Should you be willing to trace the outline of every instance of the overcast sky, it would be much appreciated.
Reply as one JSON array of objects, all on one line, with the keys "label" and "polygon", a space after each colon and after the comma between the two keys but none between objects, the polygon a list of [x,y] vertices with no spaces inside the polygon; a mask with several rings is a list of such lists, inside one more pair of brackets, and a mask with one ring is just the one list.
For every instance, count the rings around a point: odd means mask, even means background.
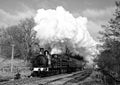
[{"label": "overcast sky", "polygon": [[6,26],[16,24],[20,19],[28,17],[33,16],[36,14],[37,9],[42,9],[40,8],[49,9],[54,9],[58,6],[62,6],[68,11],[73,14],[74,17],[83,16],[88,18],[88,30],[94,39],[97,40],[98,32],[100,29],[101,31],[101,25],[105,24],[112,16],[114,12],[115,8],[115,0],[0,0],[0,26]]}]

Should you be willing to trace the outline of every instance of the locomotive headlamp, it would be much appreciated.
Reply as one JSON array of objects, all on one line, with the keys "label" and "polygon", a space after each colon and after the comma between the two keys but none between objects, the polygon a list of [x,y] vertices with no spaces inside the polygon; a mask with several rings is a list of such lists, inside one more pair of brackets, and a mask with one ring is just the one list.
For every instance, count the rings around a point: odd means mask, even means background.
[{"label": "locomotive headlamp", "polygon": [[43,71],[44,69],[45,68],[40,68],[40,71]]},{"label": "locomotive headlamp", "polygon": [[44,71],[46,69],[42,67],[40,68],[34,68],[33,71]]},{"label": "locomotive headlamp", "polygon": [[38,68],[34,68],[33,71],[38,71],[40,69]]}]

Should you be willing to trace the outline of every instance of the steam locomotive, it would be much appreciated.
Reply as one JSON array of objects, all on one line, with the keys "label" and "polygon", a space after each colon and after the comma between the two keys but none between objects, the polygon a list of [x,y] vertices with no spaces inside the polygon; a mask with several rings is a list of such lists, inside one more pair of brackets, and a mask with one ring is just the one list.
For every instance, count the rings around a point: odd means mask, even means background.
[{"label": "steam locomotive", "polygon": [[85,63],[84,63],[82,59],[81,61],[74,58],[72,58],[69,56],[65,54],[52,54],[52,55],[48,52],[50,51],[45,50],[45,52],[43,48],[40,48],[40,51],[38,55],[34,56],[31,60],[32,67],[32,71],[31,76],[34,77],[40,77],[49,76],[57,74],[68,73],[74,72],[78,70],[82,70],[83,67]]}]

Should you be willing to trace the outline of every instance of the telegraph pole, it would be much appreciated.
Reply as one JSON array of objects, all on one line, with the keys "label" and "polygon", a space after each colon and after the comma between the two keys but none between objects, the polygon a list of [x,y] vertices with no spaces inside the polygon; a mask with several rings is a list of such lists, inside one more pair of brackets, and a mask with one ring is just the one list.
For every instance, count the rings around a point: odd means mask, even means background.
[{"label": "telegraph pole", "polygon": [[1,48],[2,50],[2,44],[1,46],[2,42],[1,43],[2,40],[0,36],[0,57],[1,55],[1,51],[2,53]]},{"label": "telegraph pole", "polygon": [[1,48],[2,48],[0,43],[0,57],[1,55]]},{"label": "telegraph pole", "polygon": [[14,46],[16,45],[12,44],[12,50],[11,61],[11,72],[13,72],[13,65],[14,53]]}]

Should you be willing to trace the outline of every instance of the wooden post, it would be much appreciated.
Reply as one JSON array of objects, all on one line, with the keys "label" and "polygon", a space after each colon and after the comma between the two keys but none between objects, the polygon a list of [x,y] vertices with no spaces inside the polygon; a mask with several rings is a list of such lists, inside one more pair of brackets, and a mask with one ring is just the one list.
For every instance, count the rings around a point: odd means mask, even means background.
[{"label": "wooden post", "polygon": [[1,52],[2,54],[1,50],[2,46],[1,48],[1,43],[0,46],[0,55],[2,55]]},{"label": "wooden post", "polygon": [[11,62],[11,72],[13,72],[13,65],[14,53],[14,44],[12,44],[12,51]]},{"label": "wooden post", "polygon": [[0,57],[2,54],[1,55],[2,52],[2,41],[1,43],[2,39],[0,37]]}]

